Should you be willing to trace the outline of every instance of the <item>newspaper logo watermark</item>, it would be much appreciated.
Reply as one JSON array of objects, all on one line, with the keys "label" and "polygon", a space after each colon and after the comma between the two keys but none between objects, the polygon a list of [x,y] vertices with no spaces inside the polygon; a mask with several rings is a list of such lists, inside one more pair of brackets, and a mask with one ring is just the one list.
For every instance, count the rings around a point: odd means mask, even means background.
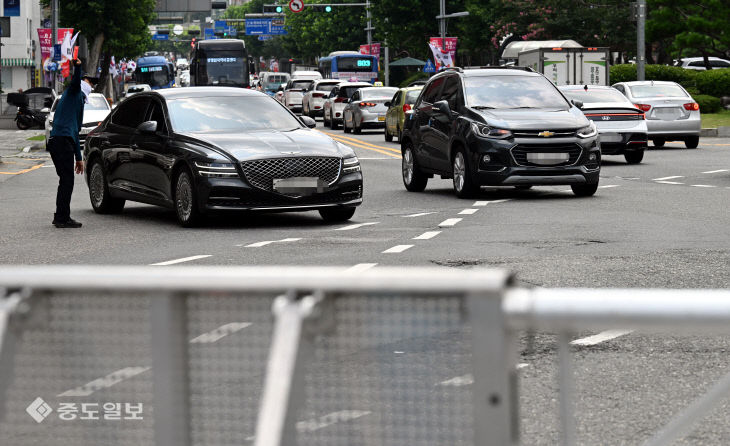
[{"label": "newspaper logo watermark", "polygon": [[[93,403],[59,402],[56,406],[55,411],[58,419],[63,421],[84,420],[143,420],[144,407],[143,403],[115,402]],[[26,408],[26,412],[39,424],[48,418],[54,410],[49,404],[40,397],[38,397]]]},{"label": "newspaper logo watermark", "polygon": [[38,397],[26,408],[26,412],[38,423],[43,422],[54,410],[40,397]]}]

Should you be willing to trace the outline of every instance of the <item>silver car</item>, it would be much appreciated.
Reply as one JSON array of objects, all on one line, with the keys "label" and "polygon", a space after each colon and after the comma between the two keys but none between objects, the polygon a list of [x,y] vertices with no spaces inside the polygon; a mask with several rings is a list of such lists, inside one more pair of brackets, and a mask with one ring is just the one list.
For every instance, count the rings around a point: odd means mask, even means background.
[{"label": "silver car", "polygon": [[390,101],[399,88],[391,87],[369,87],[358,89],[352,96],[343,110],[343,129],[346,134],[352,131],[357,134],[361,133],[363,128],[384,128],[387,109],[385,103]]},{"label": "silver car", "polygon": [[613,86],[626,96],[632,103],[645,112],[649,138],[655,147],[662,147],[666,141],[680,140],[684,142],[687,148],[694,148],[698,147],[701,124],[699,106],[684,88],[675,82],[665,81],[634,81],[618,83]]},{"label": "silver car", "polygon": [[615,88],[606,86],[568,85],[557,87],[568,99],[578,103],[586,117],[594,122],[598,131],[602,155],[623,155],[629,164],[636,164],[641,162],[648,143],[647,132],[647,126],[644,112],[640,110]]},{"label": "silver car", "polygon": [[334,87],[343,81],[336,79],[321,79],[319,80],[315,80],[305,92],[302,99],[302,114],[310,117],[323,116],[324,106],[324,101]]}]

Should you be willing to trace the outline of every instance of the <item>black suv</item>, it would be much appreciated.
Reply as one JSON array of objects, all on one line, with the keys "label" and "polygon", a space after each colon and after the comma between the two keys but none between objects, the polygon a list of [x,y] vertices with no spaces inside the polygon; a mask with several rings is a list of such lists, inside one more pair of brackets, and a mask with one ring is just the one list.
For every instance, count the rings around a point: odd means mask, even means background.
[{"label": "black suv", "polygon": [[402,171],[405,187],[410,191],[423,191],[429,178],[436,174],[444,178],[452,178],[456,195],[462,199],[474,195],[481,185],[506,186],[528,189],[534,185],[570,185],[576,196],[591,196],[596,192],[599,180],[601,156],[595,124],[587,119],[579,108],[583,104],[568,101],[547,78],[529,69],[517,67],[489,67],[477,69],[449,69],[432,77],[424,88],[411,112],[407,113],[402,140]]}]

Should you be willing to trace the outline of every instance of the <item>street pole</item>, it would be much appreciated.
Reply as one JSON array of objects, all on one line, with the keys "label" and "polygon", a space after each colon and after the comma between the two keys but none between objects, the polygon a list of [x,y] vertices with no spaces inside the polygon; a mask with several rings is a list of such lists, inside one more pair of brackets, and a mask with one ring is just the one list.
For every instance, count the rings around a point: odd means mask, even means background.
[{"label": "street pole", "polygon": [[367,27],[366,29],[367,33],[367,37],[368,51],[371,52],[372,38],[372,30],[371,17],[370,4],[370,0],[366,0],[366,7]]},{"label": "street pole", "polygon": [[636,60],[637,70],[637,80],[641,81],[645,81],[645,30],[646,8],[646,0],[638,0],[637,5],[637,56]]},{"label": "street pole", "polygon": [[[51,48],[55,50],[55,44],[57,43],[58,21],[59,12],[58,11],[58,0],[51,0],[51,25],[52,29],[51,36],[51,42],[52,46]],[[51,86],[55,91],[56,74],[54,74],[58,72],[53,72],[51,80]]]},{"label": "street pole", "polygon": [[387,45],[387,41],[386,44],[384,51],[385,64],[384,83],[385,86],[390,86],[389,81],[389,48]]},{"label": "street pole", "polygon": [[442,51],[446,50],[445,42],[446,28],[446,17],[445,19],[446,9],[445,0],[440,0],[439,29],[440,35],[442,42]]}]

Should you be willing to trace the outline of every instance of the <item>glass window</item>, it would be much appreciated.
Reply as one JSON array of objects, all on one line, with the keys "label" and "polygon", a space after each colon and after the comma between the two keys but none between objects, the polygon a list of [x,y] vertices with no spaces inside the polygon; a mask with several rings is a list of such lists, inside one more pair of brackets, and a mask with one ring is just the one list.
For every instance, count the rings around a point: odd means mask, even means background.
[{"label": "glass window", "polygon": [[586,91],[582,89],[561,90],[569,99],[576,100],[586,103],[607,102],[630,103],[626,97],[618,91],[614,89],[589,89]]},{"label": "glass window", "polygon": [[153,100],[151,103],[149,116],[148,120],[157,122],[157,131],[159,132],[166,133],[166,123],[164,114],[162,106],[158,101]]},{"label": "glass window", "polygon": [[233,132],[267,130],[287,131],[302,128],[301,123],[279,103],[271,97],[224,96],[204,97],[169,99],[167,103],[169,115],[173,130],[177,132]]},{"label": "glass window", "polygon": [[558,108],[565,109],[571,107],[551,82],[542,76],[512,75],[497,75],[493,76],[468,77],[464,79],[468,106],[477,107],[503,109],[532,108]]},{"label": "glass window", "polygon": [[343,97],[350,98],[358,89],[363,88],[363,85],[360,85],[356,86],[348,86],[340,88],[339,91],[338,96]]},{"label": "glass window", "polygon": [[338,84],[336,83],[326,83],[322,82],[324,83],[319,83],[316,88],[319,91],[327,92],[332,91],[332,89]]},{"label": "glass window", "polygon": [[697,67],[703,67],[704,65],[704,61],[693,61],[688,64],[688,66]]},{"label": "glass window", "polygon": [[688,96],[682,88],[677,85],[665,84],[649,84],[645,85],[633,85],[629,87],[634,98],[665,97],[686,97]]},{"label": "glass window", "polygon": [[369,56],[361,57],[354,56],[356,57],[337,57],[337,67],[338,71],[351,72],[366,72],[377,71],[377,67],[374,64],[373,57]]},{"label": "glass window", "polygon": [[109,110],[110,108],[108,103],[104,97],[103,97],[93,95],[88,97],[88,101],[89,102],[85,103],[84,109],[85,111],[92,110]]},{"label": "glass window", "polygon": [[393,97],[390,101],[391,103],[391,105],[398,105],[400,101],[400,99],[402,92],[399,90]]},{"label": "glass window", "polygon": [[711,61],[711,66],[714,67],[721,68],[725,68],[730,67],[730,63],[727,62],[722,60],[715,60]]},{"label": "glass window", "polygon": [[121,103],[117,108],[112,118],[112,123],[117,125],[131,128],[135,128],[142,123],[146,115],[147,106],[149,102],[148,98],[130,98]]},{"label": "glass window", "polygon": [[308,88],[313,82],[314,81],[308,80],[291,80],[289,84],[288,89],[301,89],[303,90]]},{"label": "glass window", "polygon": [[406,92],[405,103],[412,104],[410,105],[415,104],[416,100],[417,100],[419,95],[421,92],[420,88],[419,90],[411,90]]},{"label": "glass window", "polygon": [[147,84],[153,87],[163,87],[169,84],[172,77],[167,65],[162,66],[153,66],[137,67],[137,71],[135,73],[135,77],[138,84]]},{"label": "glass window", "polygon": [[390,99],[398,90],[392,87],[375,87],[371,88],[365,88],[361,90],[361,97],[364,99]]},{"label": "glass window", "polygon": [[462,105],[460,84],[457,76],[449,76],[446,81],[443,90],[441,94],[441,100],[445,100],[448,102],[450,110],[457,110]]},{"label": "glass window", "polygon": [[443,84],[445,77],[441,77],[431,82],[426,88],[428,89],[424,93],[422,101],[427,103],[432,104],[437,101],[438,95]]}]

